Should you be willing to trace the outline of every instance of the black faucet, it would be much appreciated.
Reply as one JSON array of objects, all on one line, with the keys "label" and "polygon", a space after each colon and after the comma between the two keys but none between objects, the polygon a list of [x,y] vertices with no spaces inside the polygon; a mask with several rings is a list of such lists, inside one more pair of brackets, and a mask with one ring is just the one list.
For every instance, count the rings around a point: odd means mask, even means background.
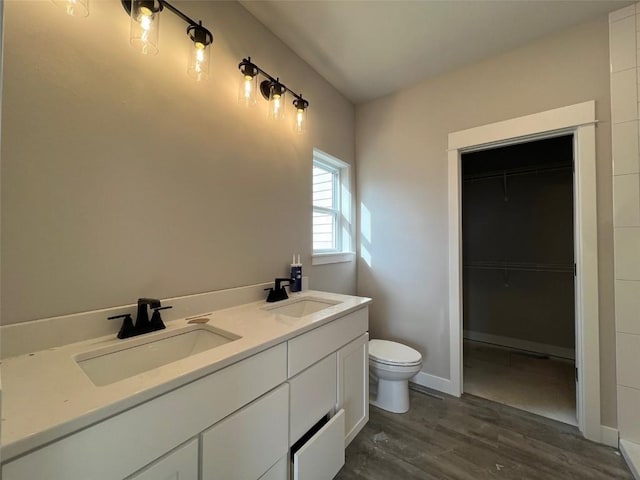
[{"label": "black faucet", "polygon": [[135,328],[145,333],[150,330],[150,323],[148,315],[148,307],[153,309],[161,307],[161,301],[157,299],[146,298],[139,298],[137,301],[137,315],[136,319]]},{"label": "black faucet", "polygon": [[[126,314],[109,317],[107,319],[111,320],[123,318],[123,323],[117,337],[121,339],[127,338],[166,328],[161,318],[160,311],[172,308],[171,306],[162,307],[159,299],[139,298],[137,304],[137,316],[135,326],[130,314]],[[148,306],[154,311],[150,321],[148,315]]]},{"label": "black faucet", "polygon": [[292,279],[288,278],[275,278],[275,287],[264,289],[269,291],[266,301],[269,302],[275,302],[288,299],[287,293],[282,283],[287,282],[291,284]]}]

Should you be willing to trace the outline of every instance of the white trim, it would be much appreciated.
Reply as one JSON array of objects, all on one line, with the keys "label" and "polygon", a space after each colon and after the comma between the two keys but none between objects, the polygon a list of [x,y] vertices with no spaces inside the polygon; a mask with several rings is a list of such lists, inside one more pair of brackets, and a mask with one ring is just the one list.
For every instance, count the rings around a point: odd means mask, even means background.
[{"label": "white trim", "polygon": [[618,448],[619,446],[619,431],[615,428],[609,427],[601,424],[601,442],[606,445],[611,447]]},{"label": "white trim", "polygon": [[339,263],[352,262],[355,258],[355,252],[332,252],[330,253],[316,253],[312,254],[312,265],[319,265]]},{"label": "white trim", "polygon": [[579,428],[586,438],[600,443],[602,435],[600,420],[600,382],[598,292],[597,233],[595,157],[595,100],[456,132],[449,134],[448,156],[449,216],[449,309],[450,331],[450,360],[452,391],[459,396],[462,392],[462,319],[461,272],[460,157],[461,152],[480,148],[488,144],[516,144],[524,138],[556,136],[560,131],[574,134],[575,152],[575,224],[577,276],[576,281],[576,363],[578,367],[580,380],[578,384],[577,409]]},{"label": "white trim", "polygon": [[578,398],[578,416],[579,426],[586,438],[596,441],[600,441],[600,389],[599,310],[598,281],[596,178],[595,125],[577,127],[574,138],[575,144],[575,221],[576,261],[577,265],[576,288],[576,361],[580,375]]},{"label": "white trim", "polygon": [[420,372],[410,379],[410,381],[416,384],[454,396],[458,396],[452,387],[452,384],[450,380],[423,372]]},{"label": "white trim", "polygon": [[554,132],[559,130],[570,129],[585,125],[592,125],[596,123],[595,114],[595,100],[582,103],[494,123],[455,132],[449,134],[448,150],[462,150],[492,143],[508,141],[513,144],[512,139],[520,139],[535,135]]},{"label": "white trim", "polygon": [[575,358],[575,351],[574,349],[524,340],[515,338],[495,335],[479,332],[464,330],[463,333],[465,339],[467,339],[511,348],[521,350],[538,353],[560,358],[574,360]]},{"label": "white trim", "polygon": [[461,261],[462,254],[461,229],[461,207],[460,203],[461,195],[461,180],[459,160],[460,154],[458,150],[448,150],[448,182],[449,242],[449,289],[450,373],[453,395],[460,397],[462,393],[462,377],[463,373],[462,352],[462,282]]},{"label": "white trim", "polygon": [[620,439],[620,443],[619,447],[622,454],[627,464],[633,475],[636,480],[640,480],[640,445],[626,440]]},{"label": "white trim", "polygon": [[329,165],[337,169],[345,168],[349,168],[350,166],[349,164],[317,148],[313,148],[313,155],[314,159],[317,159],[324,163]]}]

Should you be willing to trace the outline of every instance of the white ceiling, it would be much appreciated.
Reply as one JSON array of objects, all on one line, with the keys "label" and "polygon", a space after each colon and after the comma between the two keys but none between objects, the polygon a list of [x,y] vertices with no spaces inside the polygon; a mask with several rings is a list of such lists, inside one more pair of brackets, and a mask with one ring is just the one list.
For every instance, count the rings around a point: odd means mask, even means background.
[{"label": "white ceiling", "polygon": [[557,31],[604,16],[609,12],[634,3],[626,0],[430,0],[406,1],[373,0],[365,1],[329,0],[286,1],[280,0],[241,0],[242,5],[343,94],[355,103],[362,103],[456,68],[517,47]]}]

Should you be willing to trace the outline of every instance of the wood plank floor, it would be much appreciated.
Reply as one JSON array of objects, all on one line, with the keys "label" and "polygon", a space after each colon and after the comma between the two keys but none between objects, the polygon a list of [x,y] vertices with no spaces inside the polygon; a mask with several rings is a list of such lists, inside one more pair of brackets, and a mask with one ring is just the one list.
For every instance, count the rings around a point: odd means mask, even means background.
[{"label": "wood plank floor", "polygon": [[405,415],[392,414],[371,406],[370,421],[346,450],[346,463],[335,479],[342,480],[411,480],[416,479],[453,480],[512,479],[524,480],[603,479],[634,479],[617,449],[597,444],[584,439],[575,427],[473,396],[437,398],[411,390],[411,410]]}]

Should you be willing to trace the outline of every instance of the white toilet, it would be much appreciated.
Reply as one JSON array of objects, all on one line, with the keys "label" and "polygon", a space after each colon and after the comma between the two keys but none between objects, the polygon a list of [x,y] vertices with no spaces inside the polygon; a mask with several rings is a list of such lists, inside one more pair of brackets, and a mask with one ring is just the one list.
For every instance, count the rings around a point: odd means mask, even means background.
[{"label": "white toilet", "polygon": [[370,390],[370,404],[394,413],[406,413],[409,409],[409,401],[408,380],[420,371],[422,363],[422,357],[419,352],[405,345],[390,341],[373,339],[369,341],[369,358],[370,376],[373,381]]}]

